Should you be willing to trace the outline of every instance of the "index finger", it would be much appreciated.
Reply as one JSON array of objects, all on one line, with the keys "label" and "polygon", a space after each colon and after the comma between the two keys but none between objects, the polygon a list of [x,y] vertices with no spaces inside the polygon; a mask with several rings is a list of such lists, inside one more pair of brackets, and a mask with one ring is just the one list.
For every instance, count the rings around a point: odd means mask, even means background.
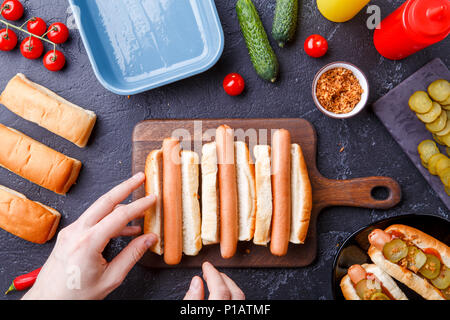
[{"label": "index finger", "polygon": [[202,267],[203,271],[203,277],[207,284],[208,289],[210,293],[209,300],[231,300],[231,293],[229,289],[221,275],[209,262],[205,262]]},{"label": "index finger", "polygon": [[122,202],[135,190],[142,185],[145,180],[145,173],[140,172],[135,175],[112,189],[107,193],[102,196],[96,201],[81,215],[80,219],[84,219],[87,226],[93,226],[113,211],[116,206]]}]

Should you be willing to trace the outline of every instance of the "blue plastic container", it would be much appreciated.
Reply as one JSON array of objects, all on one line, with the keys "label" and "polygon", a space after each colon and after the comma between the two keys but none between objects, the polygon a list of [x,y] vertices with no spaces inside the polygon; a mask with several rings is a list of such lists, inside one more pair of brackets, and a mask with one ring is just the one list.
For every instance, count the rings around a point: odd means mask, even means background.
[{"label": "blue plastic container", "polygon": [[205,71],[214,65],[222,54],[224,43],[223,32],[215,5],[213,0],[69,0],[85,47],[97,78],[105,88],[117,94],[124,95],[135,94],[186,78]]}]

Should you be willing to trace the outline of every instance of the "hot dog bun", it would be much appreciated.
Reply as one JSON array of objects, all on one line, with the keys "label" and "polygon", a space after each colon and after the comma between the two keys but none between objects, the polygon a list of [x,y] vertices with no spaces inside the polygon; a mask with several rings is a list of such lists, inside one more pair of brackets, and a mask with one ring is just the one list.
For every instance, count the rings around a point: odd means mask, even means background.
[{"label": "hot dog bun", "polygon": [[[401,266],[386,259],[382,251],[371,245],[368,251],[368,253],[374,263],[395,279],[403,283],[426,299],[429,300],[444,300],[444,299],[439,290],[432,285],[429,281],[406,268],[401,267]],[[421,231],[411,227],[403,225],[393,225],[384,230],[388,233],[394,231],[402,233],[404,236],[403,240],[411,243],[423,250],[432,248],[437,251],[446,267],[450,268],[450,250],[448,246],[434,238],[426,234]]]},{"label": "hot dog bun", "polygon": [[[375,264],[363,264],[362,266],[368,274],[369,273],[374,274],[376,278],[380,281],[382,285],[389,293],[395,300],[409,300],[406,296],[401,290],[392,278]],[[361,300],[356,291],[353,283],[348,274],[342,278],[340,285],[344,296],[348,300]]]},{"label": "hot dog bun", "polygon": [[234,130],[227,126],[222,124],[216,131],[216,142],[218,166],[220,205],[220,244],[221,254],[223,258],[228,259],[234,256],[237,246],[239,232],[238,221],[238,201],[237,188],[236,171],[234,149]]},{"label": "hot dog bun", "polygon": [[40,203],[29,200],[24,195],[0,185],[0,227],[5,230],[21,238],[34,243],[42,244],[53,238],[59,223],[61,216],[59,212],[51,208]]},{"label": "hot dog bun", "polygon": [[258,145],[254,147],[255,165],[256,195],[257,202],[256,205],[256,216],[254,237],[253,242],[258,245],[262,245],[266,246],[270,239],[271,224],[273,207],[272,202],[271,166],[271,150],[269,145]]},{"label": "hot dog bun", "polygon": [[149,249],[151,251],[162,256],[163,252],[163,228],[162,205],[162,156],[162,150],[152,150],[147,157],[145,167],[145,176],[146,174],[145,189],[146,195],[154,194],[156,198],[156,204],[146,211],[144,218],[144,233],[154,233],[158,238],[158,242]]},{"label": "hot dog bun", "polygon": [[238,191],[239,237],[239,241],[250,241],[254,235],[255,225],[256,203],[255,178],[255,170],[250,158],[249,150],[246,143],[238,140],[235,144],[235,159],[236,165],[237,187]]},{"label": "hot dog bun", "polygon": [[176,265],[181,261],[183,248],[182,195],[181,153],[179,140],[174,138],[168,138],[163,140],[163,208],[164,230],[164,261],[169,265]]},{"label": "hot dog bun", "polygon": [[272,138],[272,168],[273,172],[272,179],[273,204],[272,232],[271,237],[270,250],[273,255],[282,256],[287,253],[290,236],[291,212],[291,139],[289,131],[283,129],[276,130]]},{"label": "hot dog bun", "polygon": [[183,253],[189,256],[194,256],[198,254],[202,247],[201,232],[201,220],[200,205],[198,196],[199,188],[199,158],[196,152],[182,150],[181,155],[182,181],[182,198],[183,220]]},{"label": "hot dog bun", "polygon": [[202,152],[201,168],[202,176],[202,191],[201,195],[202,205],[202,219],[201,236],[204,245],[214,244],[219,243],[219,208],[218,203],[219,199],[218,182],[218,174],[217,157],[216,142],[206,144],[202,146]]},{"label": "hot dog bun", "polygon": [[307,235],[312,207],[312,191],[306,164],[301,147],[297,144],[291,144],[291,191],[292,209],[290,242],[297,244],[303,244]]},{"label": "hot dog bun", "polygon": [[35,123],[81,147],[85,147],[88,141],[96,121],[96,116],[94,112],[82,108],[62,98],[46,88],[30,81],[22,74],[20,73],[11,79],[0,97],[0,102],[11,111],[23,118],[27,120]]},{"label": "hot dog bun", "polygon": [[82,165],[80,161],[66,156],[23,134],[15,130],[0,124],[0,137],[1,141],[0,156],[0,166],[1,166],[38,185],[59,194],[65,195],[70,188],[75,182],[79,174]]}]

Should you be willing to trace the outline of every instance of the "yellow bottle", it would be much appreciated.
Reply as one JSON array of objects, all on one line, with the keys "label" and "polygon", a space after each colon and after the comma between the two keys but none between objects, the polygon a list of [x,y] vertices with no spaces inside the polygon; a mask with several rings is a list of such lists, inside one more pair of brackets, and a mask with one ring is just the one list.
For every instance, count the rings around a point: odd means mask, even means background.
[{"label": "yellow bottle", "polygon": [[317,0],[317,5],[319,10],[325,18],[331,21],[336,22],[344,22],[349,20],[356,16],[359,11],[371,1],[369,0]]}]

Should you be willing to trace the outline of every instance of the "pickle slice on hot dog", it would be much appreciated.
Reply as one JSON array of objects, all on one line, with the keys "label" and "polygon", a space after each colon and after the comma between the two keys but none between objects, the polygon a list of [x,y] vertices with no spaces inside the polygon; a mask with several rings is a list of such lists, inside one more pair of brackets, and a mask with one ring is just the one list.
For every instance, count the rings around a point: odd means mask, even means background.
[{"label": "pickle slice on hot dog", "polygon": [[379,229],[374,230],[369,236],[370,247],[368,253],[374,263],[395,279],[403,283],[426,299],[431,300],[441,300],[450,299],[449,291],[450,279],[450,272],[447,271],[450,264],[450,250],[448,246],[432,237],[414,228],[403,225],[393,225],[383,231]]}]

